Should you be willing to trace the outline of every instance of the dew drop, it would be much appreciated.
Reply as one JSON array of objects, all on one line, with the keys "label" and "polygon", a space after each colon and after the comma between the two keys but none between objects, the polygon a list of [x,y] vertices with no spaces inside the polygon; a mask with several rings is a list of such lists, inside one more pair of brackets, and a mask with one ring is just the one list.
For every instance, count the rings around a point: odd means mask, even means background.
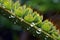
[{"label": "dew drop", "polygon": [[15,18],[16,17],[11,15],[11,18]]},{"label": "dew drop", "polygon": [[37,31],[36,32],[37,34],[41,34],[41,32]]},{"label": "dew drop", "polygon": [[16,22],[13,23],[16,24]]},{"label": "dew drop", "polygon": [[21,18],[21,23],[24,19]]},{"label": "dew drop", "polygon": [[35,37],[34,33],[33,36]]},{"label": "dew drop", "polygon": [[47,40],[47,38],[44,39]]},{"label": "dew drop", "polygon": [[3,8],[6,8],[4,5]]},{"label": "dew drop", "polygon": [[48,38],[48,34],[46,37]]},{"label": "dew drop", "polygon": [[41,28],[38,28],[38,31],[42,31]]},{"label": "dew drop", "polygon": [[35,26],[31,24],[31,27]]},{"label": "dew drop", "polygon": [[29,28],[26,29],[29,30],[30,30],[30,26]]},{"label": "dew drop", "polygon": [[26,29],[29,30],[29,28]]},{"label": "dew drop", "polygon": [[31,25],[31,27],[35,26],[35,23],[32,22]]},{"label": "dew drop", "polygon": [[34,25],[36,24],[32,22],[32,25]]},{"label": "dew drop", "polygon": [[15,21],[18,22],[18,20]]},{"label": "dew drop", "polygon": [[11,16],[13,15],[9,16],[9,18],[15,18],[15,16]]},{"label": "dew drop", "polygon": [[10,15],[9,18],[11,18]]}]

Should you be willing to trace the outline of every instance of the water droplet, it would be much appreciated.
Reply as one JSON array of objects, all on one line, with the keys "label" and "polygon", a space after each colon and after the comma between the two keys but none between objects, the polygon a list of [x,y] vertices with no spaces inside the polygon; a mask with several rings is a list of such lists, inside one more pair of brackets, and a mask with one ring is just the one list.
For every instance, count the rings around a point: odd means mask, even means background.
[{"label": "water droplet", "polygon": [[36,32],[37,34],[41,34],[41,32],[37,31]]},{"label": "water droplet", "polygon": [[48,34],[46,37],[48,38]]},{"label": "water droplet", "polygon": [[35,26],[35,23],[32,22],[31,27]]},{"label": "water droplet", "polygon": [[47,40],[47,38],[44,39]]},{"label": "water droplet", "polygon": [[35,26],[31,24],[31,27]]},{"label": "water droplet", "polygon": [[15,18],[16,17],[11,15],[11,18]]},{"label": "water droplet", "polygon": [[18,22],[18,20],[15,21]]},{"label": "water droplet", "polygon": [[26,29],[29,30],[29,28]]},{"label": "water droplet", "polygon": [[30,30],[30,26],[29,28],[26,29],[29,30]]},{"label": "water droplet", "polygon": [[10,15],[9,18],[11,18]]},{"label": "water droplet", "polygon": [[21,23],[24,19],[21,18]]},{"label": "water droplet", "polygon": [[16,22],[13,23],[16,24]]},{"label": "water droplet", "polygon": [[11,16],[13,15],[9,16],[9,18],[15,18],[15,16]]},{"label": "water droplet", "polygon": [[35,37],[34,33],[33,36]]},{"label": "water droplet", "polygon": [[32,22],[32,25],[34,25],[36,24]]},{"label": "water droplet", "polygon": [[4,5],[3,8],[6,8]]},{"label": "water droplet", "polygon": [[42,31],[42,29],[40,28],[38,28],[38,31]]}]

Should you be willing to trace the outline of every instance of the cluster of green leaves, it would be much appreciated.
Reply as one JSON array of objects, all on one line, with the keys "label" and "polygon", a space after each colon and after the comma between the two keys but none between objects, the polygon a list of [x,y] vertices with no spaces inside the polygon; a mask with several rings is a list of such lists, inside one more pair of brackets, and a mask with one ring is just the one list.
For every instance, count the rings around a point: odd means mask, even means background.
[{"label": "cluster of green leaves", "polygon": [[[21,6],[19,2],[20,1],[14,2],[11,0],[7,0],[3,1],[5,0],[0,0],[0,5],[1,3],[0,7],[1,6],[6,9],[10,11],[12,11],[12,13],[13,13],[17,16],[21,18],[25,21],[29,23],[29,24],[34,23],[30,26],[38,26],[36,27],[40,28],[52,36],[54,39],[59,40],[60,40],[60,37],[59,30],[56,30],[56,27],[49,21],[48,20],[42,21],[43,20],[43,16],[38,14],[35,10],[33,13],[33,11],[30,7],[26,7],[26,5]],[[42,31],[40,30],[36,29],[39,31]]]},{"label": "cluster of green leaves", "polygon": [[[46,0],[28,0],[26,3],[27,5],[33,7],[35,9],[42,11],[42,12],[50,10],[58,10],[59,12],[60,8],[60,0],[48,0],[50,1]],[[26,1],[27,0],[25,0],[25,1]]]}]

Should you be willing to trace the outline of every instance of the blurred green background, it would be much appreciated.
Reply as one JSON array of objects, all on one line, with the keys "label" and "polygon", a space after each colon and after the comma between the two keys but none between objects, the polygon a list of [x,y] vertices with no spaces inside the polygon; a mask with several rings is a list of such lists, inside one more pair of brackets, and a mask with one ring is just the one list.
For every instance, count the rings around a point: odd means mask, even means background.
[{"label": "blurred green background", "polygon": [[45,11],[52,10],[56,10],[60,11],[60,0],[20,0],[21,4],[27,4],[27,6],[31,6],[32,8],[37,9],[43,12]]}]

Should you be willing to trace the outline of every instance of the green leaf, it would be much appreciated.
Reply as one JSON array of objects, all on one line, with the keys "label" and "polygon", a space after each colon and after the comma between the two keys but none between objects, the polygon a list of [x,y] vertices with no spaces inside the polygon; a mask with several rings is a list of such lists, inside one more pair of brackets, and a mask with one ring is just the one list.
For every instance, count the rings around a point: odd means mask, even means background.
[{"label": "green leaf", "polygon": [[13,5],[13,9],[16,10],[19,6],[20,8],[20,4],[19,1],[16,1]]},{"label": "green leaf", "polygon": [[57,40],[60,40],[60,34],[57,38]]},{"label": "green leaf", "polygon": [[51,35],[56,39],[58,37],[54,34]]},{"label": "green leaf", "polygon": [[26,5],[21,6],[24,8],[22,9],[26,9]]},{"label": "green leaf", "polygon": [[34,17],[30,14],[26,14],[28,15],[24,17],[25,21],[29,22],[33,22],[34,21]]},{"label": "green leaf", "polygon": [[49,32],[50,31],[52,27],[49,22],[48,20],[45,20],[43,23],[41,28],[46,31]]},{"label": "green leaf", "polygon": [[0,0],[0,3],[4,2],[2,1],[4,0]]},{"label": "green leaf", "polygon": [[33,14],[34,18],[34,22],[38,22],[43,20],[43,16],[41,16],[36,12],[33,13],[34,15]]},{"label": "green leaf", "polygon": [[3,6],[4,4],[5,8],[9,9],[10,11],[12,7],[12,2],[13,4],[12,0],[6,0],[5,2],[4,0]]},{"label": "green leaf", "polygon": [[30,7],[26,8],[25,12],[26,10],[28,15],[28,13],[33,13],[33,11]]},{"label": "green leaf", "polygon": [[57,36],[59,35],[59,30],[55,30],[57,31],[51,32]]},{"label": "green leaf", "polygon": [[24,15],[24,11],[22,7],[21,6],[14,11],[14,12],[17,16],[22,17]]}]

